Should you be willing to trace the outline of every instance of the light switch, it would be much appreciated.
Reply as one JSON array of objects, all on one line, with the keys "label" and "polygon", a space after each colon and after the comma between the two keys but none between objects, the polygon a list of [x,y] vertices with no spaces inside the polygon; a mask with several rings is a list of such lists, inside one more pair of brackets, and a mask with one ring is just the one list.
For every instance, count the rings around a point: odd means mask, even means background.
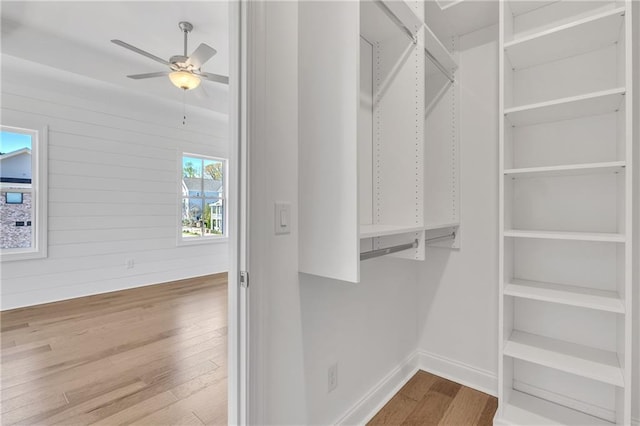
[{"label": "light switch", "polygon": [[290,233],[291,211],[291,203],[275,203],[275,234],[277,235]]}]

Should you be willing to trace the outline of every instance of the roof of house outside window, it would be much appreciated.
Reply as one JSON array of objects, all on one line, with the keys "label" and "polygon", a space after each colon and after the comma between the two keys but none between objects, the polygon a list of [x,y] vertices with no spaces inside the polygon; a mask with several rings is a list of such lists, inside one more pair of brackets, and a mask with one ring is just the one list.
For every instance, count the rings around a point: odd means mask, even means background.
[{"label": "roof of house outside window", "polygon": [[183,177],[183,188],[185,188],[190,192],[197,192],[201,191],[201,182],[204,182],[204,192],[207,193],[215,192],[222,193],[223,191],[223,182],[219,180],[208,179],[194,178],[187,178]]}]

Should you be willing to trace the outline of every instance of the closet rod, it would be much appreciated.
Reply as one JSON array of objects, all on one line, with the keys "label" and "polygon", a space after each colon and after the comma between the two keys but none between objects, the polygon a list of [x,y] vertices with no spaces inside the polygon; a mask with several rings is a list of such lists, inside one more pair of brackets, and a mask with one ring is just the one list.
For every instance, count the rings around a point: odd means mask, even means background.
[{"label": "closet rod", "polygon": [[413,248],[417,248],[419,244],[419,240],[417,238],[414,242],[376,250],[360,253],[360,261],[365,260],[386,255],[389,254]]},{"label": "closet rod", "polygon": [[430,243],[442,241],[456,238],[456,233],[455,231],[451,233],[443,236],[442,236],[424,239],[426,243]]},{"label": "closet rod", "polygon": [[451,83],[455,83],[455,80],[448,70],[433,56],[429,50],[425,47],[424,50],[426,55],[433,63],[445,76]]}]

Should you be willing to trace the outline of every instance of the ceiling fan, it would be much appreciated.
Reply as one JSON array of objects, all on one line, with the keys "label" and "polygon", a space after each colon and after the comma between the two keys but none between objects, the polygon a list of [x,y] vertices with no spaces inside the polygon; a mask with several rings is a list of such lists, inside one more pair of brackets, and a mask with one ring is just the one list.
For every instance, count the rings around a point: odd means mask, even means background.
[{"label": "ceiling fan", "polygon": [[217,52],[215,49],[202,42],[191,55],[187,57],[187,45],[188,33],[193,30],[193,24],[183,21],[178,23],[178,26],[184,35],[184,50],[183,55],[177,55],[170,57],[168,61],[136,47],[117,39],[110,40],[115,44],[147,57],[169,67],[169,70],[157,72],[141,74],[127,75],[128,78],[135,79],[142,79],[168,76],[172,83],[177,87],[184,90],[190,90],[199,86],[201,79],[227,84],[229,81],[228,77],[216,74],[208,73],[201,70],[202,65],[214,56]]}]

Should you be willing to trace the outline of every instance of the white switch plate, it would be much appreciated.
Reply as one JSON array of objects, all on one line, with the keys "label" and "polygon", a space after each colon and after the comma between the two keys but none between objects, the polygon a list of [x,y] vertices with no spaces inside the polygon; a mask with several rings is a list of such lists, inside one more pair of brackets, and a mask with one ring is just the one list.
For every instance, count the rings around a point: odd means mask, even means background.
[{"label": "white switch plate", "polygon": [[290,234],[291,220],[291,203],[275,203],[275,212],[274,216],[275,234],[277,235],[286,234]]}]

